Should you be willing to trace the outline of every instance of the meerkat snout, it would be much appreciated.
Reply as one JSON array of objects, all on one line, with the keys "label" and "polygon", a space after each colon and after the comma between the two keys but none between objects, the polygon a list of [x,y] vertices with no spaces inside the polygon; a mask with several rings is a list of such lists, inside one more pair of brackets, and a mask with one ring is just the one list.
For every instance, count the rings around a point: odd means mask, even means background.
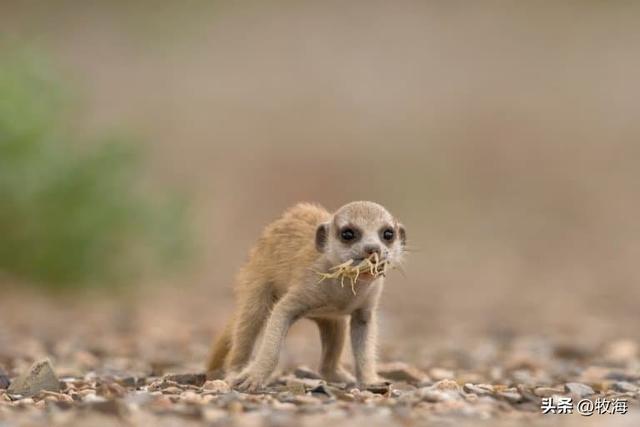
[{"label": "meerkat snout", "polygon": [[364,253],[366,256],[370,256],[374,254],[380,255],[381,254],[381,250],[379,245],[375,244],[371,245],[365,245],[363,249],[364,249]]}]

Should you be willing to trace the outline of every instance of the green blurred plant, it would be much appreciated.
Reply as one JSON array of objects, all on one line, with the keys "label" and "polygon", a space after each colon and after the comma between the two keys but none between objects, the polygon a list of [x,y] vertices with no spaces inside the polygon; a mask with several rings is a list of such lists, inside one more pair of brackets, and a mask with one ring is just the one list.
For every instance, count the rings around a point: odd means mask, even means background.
[{"label": "green blurred plant", "polygon": [[46,287],[58,289],[123,283],[156,264],[169,265],[167,261],[183,259],[187,245],[185,202],[170,194],[159,194],[143,187],[138,173],[141,163],[140,155],[131,141],[121,137],[103,137],[89,142],[70,127],[77,115],[68,93],[38,54],[13,50],[0,52],[0,273]]}]

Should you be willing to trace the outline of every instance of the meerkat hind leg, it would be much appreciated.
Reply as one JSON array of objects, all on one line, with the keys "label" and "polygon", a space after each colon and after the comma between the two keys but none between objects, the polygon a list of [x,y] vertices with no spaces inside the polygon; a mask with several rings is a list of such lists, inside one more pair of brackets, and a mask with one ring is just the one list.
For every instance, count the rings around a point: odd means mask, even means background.
[{"label": "meerkat hind leg", "polygon": [[331,319],[317,318],[312,320],[314,320],[319,329],[322,346],[322,351],[320,368],[320,372],[324,379],[330,382],[343,382],[350,383],[355,381],[354,377],[341,367],[340,360],[344,345],[346,336],[347,318],[339,318]]},{"label": "meerkat hind leg", "polygon": [[272,296],[265,285],[261,288],[255,289],[252,296],[245,297],[235,316],[231,347],[227,360],[227,372],[231,374],[244,368],[247,364],[252,354],[258,336],[267,320],[274,302]]}]

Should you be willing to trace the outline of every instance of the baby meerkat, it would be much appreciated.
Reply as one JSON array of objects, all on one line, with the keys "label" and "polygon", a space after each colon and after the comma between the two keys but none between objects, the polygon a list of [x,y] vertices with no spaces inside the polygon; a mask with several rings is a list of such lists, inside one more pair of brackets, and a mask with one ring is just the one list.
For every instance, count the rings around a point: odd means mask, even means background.
[{"label": "baby meerkat", "polygon": [[[366,201],[357,201],[345,205],[332,214],[317,205],[302,203],[287,210],[282,217],[268,226],[250,253],[248,261],[238,274],[235,286],[237,307],[235,314],[216,342],[208,366],[209,371],[224,368],[233,385],[243,391],[254,391],[263,386],[277,365],[280,350],[291,323],[303,317],[313,320],[319,327],[322,346],[320,372],[326,380],[336,382],[351,382],[355,379],[341,367],[340,359],[344,344],[348,319],[357,382],[362,385],[378,382],[376,367],[376,333],[375,312],[384,281],[384,267],[398,265],[402,260],[406,239],[405,229],[382,205]],[[335,267],[349,265],[350,260],[356,267],[367,262],[365,268],[358,270],[351,286],[345,286],[344,278],[332,273]],[[257,337],[264,328],[263,338],[254,359],[249,362]]]}]

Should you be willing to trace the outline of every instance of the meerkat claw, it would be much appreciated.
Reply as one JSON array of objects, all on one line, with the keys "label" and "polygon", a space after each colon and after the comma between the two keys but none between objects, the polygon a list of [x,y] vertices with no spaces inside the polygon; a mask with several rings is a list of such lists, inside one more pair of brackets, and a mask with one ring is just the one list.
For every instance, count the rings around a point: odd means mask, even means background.
[{"label": "meerkat claw", "polygon": [[232,383],[232,387],[240,391],[252,393],[257,391],[262,388],[264,382],[262,376],[248,372],[249,373],[240,374]]}]

